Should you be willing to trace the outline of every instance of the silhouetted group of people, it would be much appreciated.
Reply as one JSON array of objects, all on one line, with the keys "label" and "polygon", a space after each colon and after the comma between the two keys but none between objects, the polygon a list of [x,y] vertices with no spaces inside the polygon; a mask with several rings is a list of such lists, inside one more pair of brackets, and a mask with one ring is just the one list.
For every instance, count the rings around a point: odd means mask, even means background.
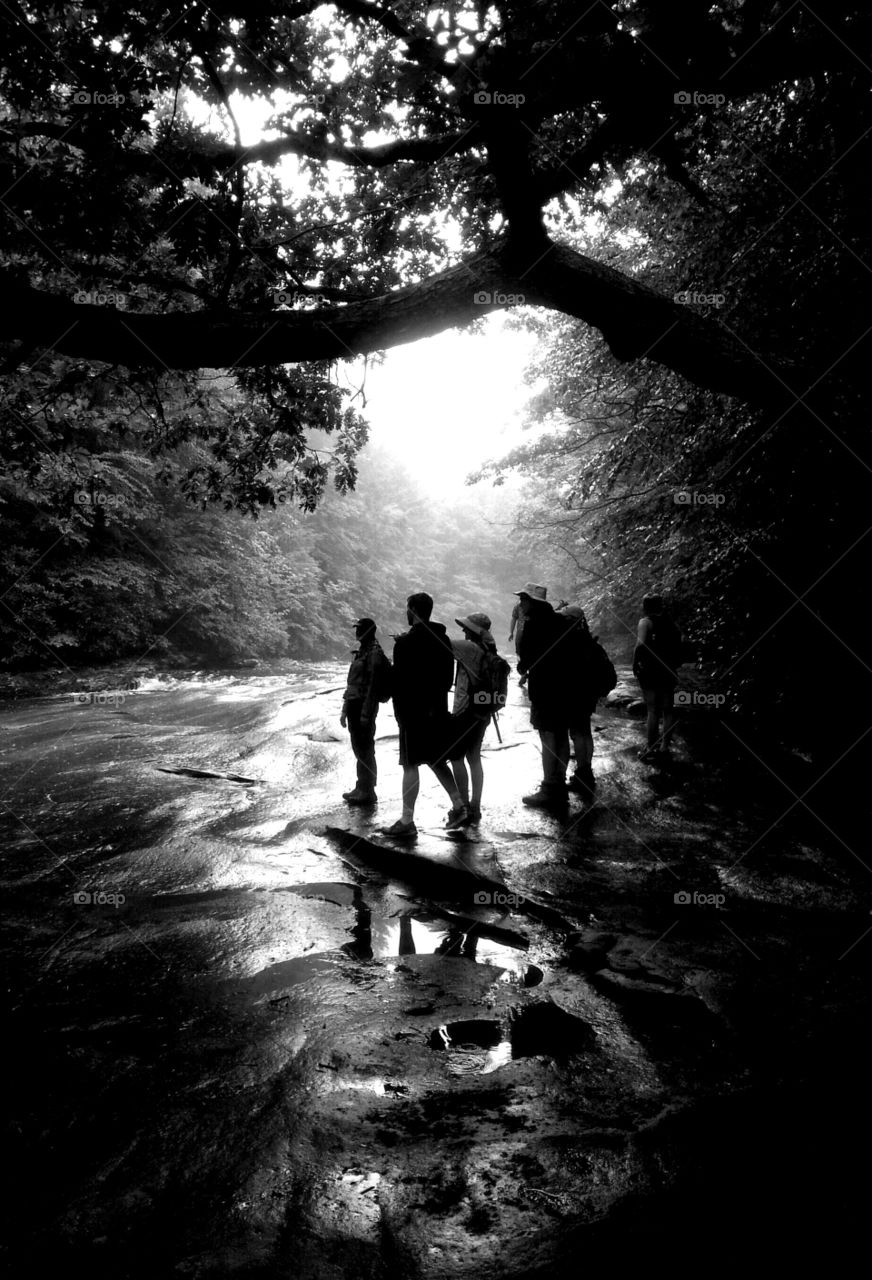
[{"label": "silhouetted group of people", "polygon": [[[432,621],[433,598],[421,591],[407,598],[408,631],[394,638],[392,661],[381,648],[374,619],[362,616],[354,625],[358,645],[350,665],[341,714],[357,763],[357,785],[343,797],[349,804],[367,806],[377,803],[376,725],[379,705],[391,698],[399,731],[399,758],[402,769],[402,815],[383,833],[402,840],[416,837],[415,808],[420,786],[420,766],[426,764],[441,784],[450,802],[446,828],[455,831],[480,822],[484,776],[481,755],[485,731],[504,703],[509,666],[498,654],[488,615],[476,611],[455,620],[463,633],[460,639],[449,638],[445,625]],[[598,701],[616,686],[614,665],[589,627],[582,607],[561,601],[556,608],[547,600],[547,587],[529,582],[518,592],[509,639],[515,642],[518,673],[529,697],[532,726],[539,732],[543,776],[536,790],[521,799],[533,808],[560,809],[574,792],[587,802],[594,799],[592,714]],[[680,632],[667,613],[660,596],[645,596],[633,659],[633,670],[641,685],[647,708],[647,744],[641,758],[649,760],[668,750],[674,727],[672,701],[683,650]],[[573,746],[576,769],[566,778]],[[449,692],[454,687],[453,705],[449,710]]]}]

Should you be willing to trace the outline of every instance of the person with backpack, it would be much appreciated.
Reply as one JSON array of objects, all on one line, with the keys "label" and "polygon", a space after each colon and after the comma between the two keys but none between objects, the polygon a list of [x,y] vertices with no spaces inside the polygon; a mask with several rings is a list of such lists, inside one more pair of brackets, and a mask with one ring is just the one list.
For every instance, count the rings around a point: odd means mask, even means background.
[{"label": "person with backpack", "polygon": [[351,805],[370,805],[376,803],[377,768],[374,743],[379,703],[388,700],[391,690],[391,665],[376,638],[377,625],[371,618],[362,617],[353,624],[359,647],[352,651],[352,661],[349,669],[340,718],[341,727],[348,728],[352,748],[357,764],[357,782],[353,789],[343,794],[343,799]]},{"label": "person with backpack", "polygon": [[668,757],[670,744],[675,726],[673,703],[675,687],[678,681],[677,671],[683,660],[683,644],[680,630],[668,613],[660,595],[648,594],[642,600],[642,616],[638,625],[637,640],[633,657],[633,672],[640,684],[647,708],[647,746],[640,754],[640,759],[649,762],[661,756]]},{"label": "person with backpack", "polygon": [[594,745],[590,719],[598,701],[617,685],[617,674],[613,664],[597,638],[591,634],[584,610],[578,605],[568,605],[558,609],[558,613],[569,622],[569,635],[574,647],[570,679],[567,686],[568,713],[568,735],[575,751],[576,767],[568,782],[568,789],[580,795],[584,799],[592,801],[596,784],[592,768]]},{"label": "person with backpack", "polygon": [[[508,680],[509,664],[498,655],[495,642],[490,629],[492,620],[484,613],[471,613],[466,617],[454,619],[463,631],[463,639],[452,641],[457,665],[452,719],[454,743],[449,756],[458,790],[467,810],[466,820],[460,825],[475,825],[481,821],[481,802],[484,778],[481,754],[484,735],[489,723],[505,704]],[[470,799],[470,778],[472,785],[472,794]]]},{"label": "person with backpack", "polygon": [[452,746],[452,723],[448,708],[448,692],[454,681],[454,653],[444,625],[431,621],[433,599],[428,593],[420,592],[407,597],[407,614],[410,630],[396,638],[393,653],[393,705],[399,729],[400,763],[403,769],[401,817],[382,832],[395,838],[414,840],[417,836],[414,814],[420,784],[419,765],[427,763],[452,801],[447,824],[452,829],[466,823],[467,809],[460,796],[448,759]]}]

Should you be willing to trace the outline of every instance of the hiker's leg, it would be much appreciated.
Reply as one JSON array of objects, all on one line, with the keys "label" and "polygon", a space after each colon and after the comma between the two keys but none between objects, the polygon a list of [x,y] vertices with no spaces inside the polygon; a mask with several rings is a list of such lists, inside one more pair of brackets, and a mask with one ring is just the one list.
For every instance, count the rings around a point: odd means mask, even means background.
[{"label": "hiker's leg", "polygon": [[676,724],[676,718],[674,708],[674,689],[671,688],[664,691],[663,720],[663,749],[668,751]]},{"label": "hiker's leg", "polygon": [[484,774],[481,753],[484,728],[475,745],[468,750],[467,758],[472,786],[472,793],[471,798],[473,806],[480,806],[483,789]]},{"label": "hiker's leg", "polygon": [[414,818],[414,810],[419,791],[420,782],[419,775],[419,769],[417,765],[410,765],[403,768],[402,796],[402,812],[401,821],[405,823],[412,822]]},{"label": "hiker's leg", "polygon": [[463,803],[468,803],[469,795],[469,778],[463,757],[450,762],[452,768],[457,789]]},{"label": "hiker's leg", "polygon": [[465,803],[462,799],[452,771],[448,764],[444,761],[438,764],[431,764],[430,767],[450,798],[453,809]]},{"label": "hiker's leg", "polygon": [[647,711],[647,749],[652,749],[657,746],[659,737],[659,723],[658,690],[647,686],[643,690]]},{"label": "hiker's leg", "polygon": [[566,773],[570,751],[568,731],[565,729],[558,731],[539,730],[542,747],[543,779],[546,784],[554,784],[561,785],[565,783]]},{"label": "hiker's leg", "polygon": [[374,744],[375,730],[375,720],[360,724],[359,708],[353,718],[349,708],[348,723],[352,745],[357,761],[357,785],[360,790],[366,792],[375,792],[377,779],[377,769]]},{"label": "hiker's leg", "polygon": [[569,728],[575,750],[576,762],[576,771],[583,772],[590,769],[594,747],[589,714],[587,717],[578,717],[576,723]]}]

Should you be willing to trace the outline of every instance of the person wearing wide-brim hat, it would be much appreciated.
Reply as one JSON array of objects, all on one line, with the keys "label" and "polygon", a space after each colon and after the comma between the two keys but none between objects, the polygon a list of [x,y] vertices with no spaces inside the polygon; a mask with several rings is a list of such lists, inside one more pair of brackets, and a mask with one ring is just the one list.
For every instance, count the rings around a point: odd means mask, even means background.
[{"label": "person wearing wide-brim hat", "polygon": [[474,686],[480,675],[485,651],[496,652],[496,643],[491,632],[491,619],[484,613],[473,612],[454,620],[463,629],[463,639],[452,641],[457,667],[452,715],[453,745],[449,753],[449,758],[459,793],[466,808],[466,818],[461,825],[474,825],[481,821],[481,803],[484,778],[481,754],[484,735],[495,709],[489,704],[475,702]]}]

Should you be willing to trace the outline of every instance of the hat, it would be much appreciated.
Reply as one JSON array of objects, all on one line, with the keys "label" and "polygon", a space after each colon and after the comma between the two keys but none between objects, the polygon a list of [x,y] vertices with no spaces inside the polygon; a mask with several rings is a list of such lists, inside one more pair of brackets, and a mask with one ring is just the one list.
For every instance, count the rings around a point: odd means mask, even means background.
[{"label": "hat", "polygon": [[513,593],[519,596],[527,596],[535,600],[545,601],[547,596],[547,588],[541,585],[531,583],[527,583],[521,590]]},{"label": "hat", "polygon": [[375,621],[371,618],[363,617],[355,621],[354,626],[355,629],[362,629],[366,632],[373,631],[373,632],[377,629]]},{"label": "hat", "polygon": [[455,619],[457,624],[479,636],[479,638],[487,644],[496,645],[490,630],[491,620],[485,613],[471,613],[465,617]]},{"label": "hat", "polygon": [[579,620],[586,621],[586,616],[582,608],[576,605],[567,605],[560,611],[564,616]]}]

